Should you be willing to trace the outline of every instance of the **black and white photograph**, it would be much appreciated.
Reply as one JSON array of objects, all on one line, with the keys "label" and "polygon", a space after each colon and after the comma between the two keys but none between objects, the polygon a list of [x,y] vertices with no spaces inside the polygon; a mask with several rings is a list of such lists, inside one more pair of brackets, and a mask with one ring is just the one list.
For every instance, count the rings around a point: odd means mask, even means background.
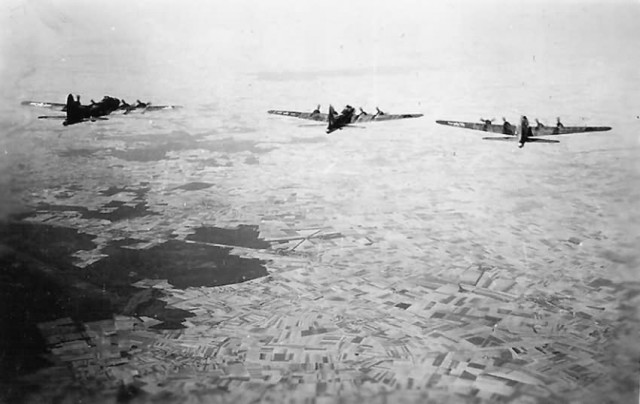
[{"label": "black and white photograph", "polygon": [[55,404],[106,403],[469,404],[637,404],[640,400],[640,2],[636,0],[326,0],[322,1],[266,0],[3,0],[0,4],[0,403]]}]

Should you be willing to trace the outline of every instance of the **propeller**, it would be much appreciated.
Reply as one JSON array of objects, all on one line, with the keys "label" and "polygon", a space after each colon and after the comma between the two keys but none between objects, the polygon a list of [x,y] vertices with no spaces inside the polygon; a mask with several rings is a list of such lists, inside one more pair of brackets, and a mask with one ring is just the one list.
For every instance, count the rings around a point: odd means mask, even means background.
[{"label": "propeller", "polygon": [[382,111],[376,106],[377,115],[384,115],[384,112]]},{"label": "propeller", "polygon": [[564,126],[561,122],[561,121],[560,117],[557,117],[557,127],[564,127]]},{"label": "propeller", "polygon": [[362,107],[359,107],[359,109],[361,113],[361,114],[366,115],[368,115],[363,109]]},{"label": "propeller", "polygon": [[485,119],[481,117],[480,120],[481,122],[486,123],[492,123],[495,119],[496,118],[489,119]]},{"label": "propeller", "polygon": [[313,114],[320,113],[320,109],[321,105],[319,103],[316,108],[312,113]]},{"label": "propeller", "polygon": [[536,125],[537,127],[541,128],[545,126],[544,124],[540,122],[538,118],[535,119]]}]

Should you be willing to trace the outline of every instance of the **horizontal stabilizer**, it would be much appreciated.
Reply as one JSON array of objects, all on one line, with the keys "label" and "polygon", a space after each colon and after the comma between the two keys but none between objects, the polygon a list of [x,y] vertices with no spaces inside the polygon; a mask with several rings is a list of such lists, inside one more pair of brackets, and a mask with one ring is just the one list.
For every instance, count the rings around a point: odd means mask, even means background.
[{"label": "horizontal stabilizer", "polygon": [[527,142],[547,143],[558,143],[561,141],[548,139],[535,138],[531,138],[531,137],[527,139]]}]

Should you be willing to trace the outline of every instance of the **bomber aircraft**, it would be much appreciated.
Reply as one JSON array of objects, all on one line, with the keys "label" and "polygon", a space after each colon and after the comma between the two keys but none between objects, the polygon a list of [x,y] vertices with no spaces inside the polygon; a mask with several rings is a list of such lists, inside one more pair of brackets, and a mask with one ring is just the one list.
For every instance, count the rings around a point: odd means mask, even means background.
[{"label": "bomber aircraft", "polygon": [[483,137],[484,140],[513,141],[517,141],[521,149],[525,143],[539,142],[537,143],[559,143],[559,140],[544,139],[539,136],[563,135],[567,134],[591,132],[606,131],[612,130],[609,126],[571,126],[565,127],[558,117],[556,126],[545,126],[536,119],[536,126],[530,126],[527,116],[521,116],[519,125],[514,126],[503,117],[503,124],[493,124],[491,120],[480,119],[482,123],[441,120],[437,120],[436,123],[443,125],[506,135],[502,136]]},{"label": "bomber aircraft", "polygon": [[329,123],[325,132],[328,134],[352,124],[403,119],[412,118],[417,118],[423,116],[423,114],[387,114],[376,107],[376,114],[368,114],[361,107],[359,113],[356,113],[354,108],[348,104],[339,115],[330,104],[328,114],[320,113],[320,105],[314,111],[310,112],[287,111],[281,110],[269,110],[268,113],[273,114]]},{"label": "bomber aircraft", "polygon": [[144,103],[138,100],[133,105],[129,104],[125,101],[110,96],[106,96],[99,102],[92,101],[87,105],[82,105],[80,101],[80,96],[76,95],[76,99],[69,93],[66,104],[60,103],[33,101],[22,101],[22,105],[48,108],[61,111],[66,112],[66,115],[48,115],[38,116],[39,119],[64,119],[63,125],[66,126],[88,121],[103,120],[107,120],[106,116],[118,111],[123,111],[124,116],[135,110],[141,110],[142,112],[165,109],[175,109],[181,107],[174,105],[161,105],[157,106],[150,103]]}]

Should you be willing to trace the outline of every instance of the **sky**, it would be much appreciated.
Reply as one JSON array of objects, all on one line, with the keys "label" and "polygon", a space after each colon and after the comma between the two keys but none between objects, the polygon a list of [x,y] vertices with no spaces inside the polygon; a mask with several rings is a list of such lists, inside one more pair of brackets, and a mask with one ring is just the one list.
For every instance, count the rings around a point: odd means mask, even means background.
[{"label": "sky", "polygon": [[[284,0],[261,2],[247,1],[148,1],[8,0],[2,4],[2,76],[7,77],[23,74],[25,66],[49,74],[48,80],[72,81],[62,73],[90,59],[105,69],[131,75],[141,71],[151,71],[150,77],[160,81],[183,81],[194,74],[227,77],[236,73],[257,72],[277,73],[302,72],[368,71],[372,74],[391,72],[395,69],[422,68],[426,63],[436,67],[455,68],[463,62],[499,69],[530,67],[533,81],[541,81],[548,72],[532,68],[533,62],[551,67],[578,63],[596,76],[614,70],[628,80],[635,69],[610,65],[637,55],[621,58],[619,53],[638,52],[633,45],[638,36],[639,3],[634,1],[601,2],[591,1],[528,1],[515,3],[506,1],[436,1],[427,3],[413,0],[389,1],[340,1],[304,2]],[[15,84],[4,80],[4,86]]]}]

